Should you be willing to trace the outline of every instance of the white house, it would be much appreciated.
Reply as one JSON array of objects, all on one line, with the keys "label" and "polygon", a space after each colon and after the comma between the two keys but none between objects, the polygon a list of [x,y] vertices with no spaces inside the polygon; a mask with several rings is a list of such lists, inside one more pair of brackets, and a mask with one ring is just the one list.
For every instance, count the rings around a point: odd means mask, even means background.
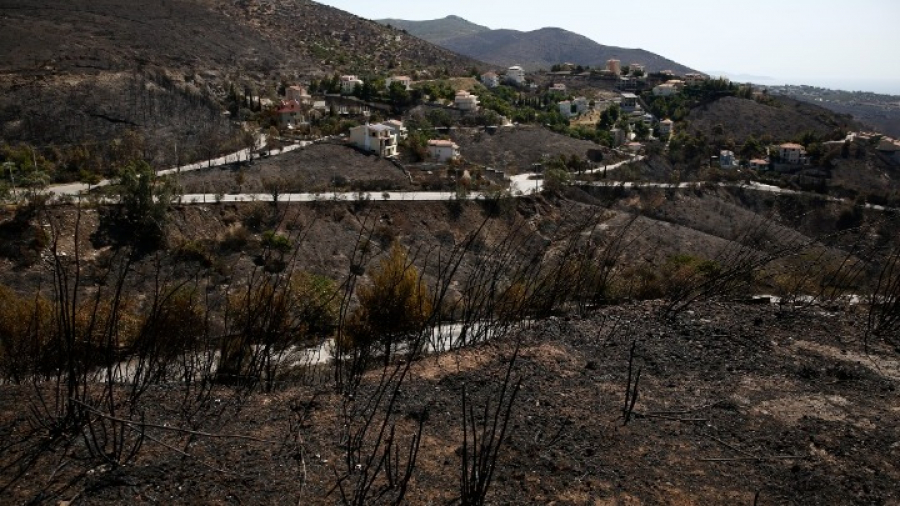
[{"label": "white house", "polygon": [[340,77],[341,87],[341,92],[344,94],[352,94],[356,87],[357,86],[362,86],[364,82],[354,75],[345,75]]},{"label": "white house", "polygon": [[804,165],[808,162],[806,149],[802,145],[794,143],[786,143],[779,146],[779,154],[782,163],[793,165]]},{"label": "white house", "polygon": [[562,92],[562,93],[566,92],[567,88],[565,84],[563,83],[554,83],[551,87],[550,85],[549,91],[554,92]]},{"label": "white house", "polygon": [[590,108],[590,104],[589,100],[585,97],[581,96],[582,97],[577,97],[573,100],[573,104],[576,110],[576,114],[580,115],[588,112]]},{"label": "white house", "polygon": [[680,91],[676,85],[668,83],[664,83],[657,86],[653,88],[653,92],[654,96],[660,96],[667,97],[672,96],[678,93]]},{"label": "white house", "polygon": [[708,77],[705,75],[697,73],[687,73],[684,77],[684,81],[688,84],[696,84],[708,80]]},{"label": "white house", "polygon": [[470,93],[464,90],[461,90],[456,93],[454,101],[454,105],[461,110],[466,111],[474,111],[478,109],[479,102],[477,96]]},{"label": "white house", "polygon": [[720,167],[723,168],[728,169],[737,167],[737,161],[734,152],[729,150],[723,150],[720,152],[719,161]]},{"label": "white house", "polygon": [[500,78],[496,73],[492,72],[488,72],[481,75],[481,82],[485,87],[489,88],[497,88],[500,84]]},{"label": "white house", "polygon": [[380,124],[367,124],[351,128],[350,131],[350,142],[354,145],[362,149],[373,152],[385,158],[397,156],[397,138],[393,133],[392,128],[386,125]]},{"label": "white house", "polygon": [[291,101],[291,100],[296,101],[302,105],[309,105],[312,101],[312,97],[308,93],[306,89],[302,86],[289,86],[285,92],[286,100]]},{"label": "white house", "polygon": [[411,89],[412,81],[411,77],[407,76],[393,76],[386,79],[385,83],[388,90],[394,82],[398,83],[402,85],[408,91]]},{"label": "white house", "polygon": [[674,122],[669,119],[665,119],[659,123],[659,133],[661,138],[667,138],[671,136],[673,132]]},{"label": "white house", "polygon": [[525,84],[525,73],[524,69],[520,66],[516,65],[509,68],[506,73],[506,80],[516,85],[521,86]]},{"label": "white house", "polygon": [[560,114],[567,118],[568,118],[574,115],[572,111],[572,102],[567,100],[565,101],[561,101],[558,105]]},{"label": "white house", "polygon": [[456,159],[460,157],[459,146],[450,140],[428,140],[428,147],[429,157],[433,160],[441,163]]},{"label": "white house", "polygon": [[642,75],[646,74],[646,69],[644,65],[639,63],[632,63],[629,67],[630,73],[633,75],[641,74]]},{"label": "white house", "polygon": [[281,102],[275,111],[278,118],[278,123],[280,128],[284,128],[291,129],[295,127],[299,124],[305,122],[306,118],[304,114],[305,110],[297,100],[286,100]]},{"label": "white house", "polygon": [[767,170],[769,167],[769,161],[764,159],[752,159],[749,163],[750,168],[756,170]]},{"label": "white house", "polygon": [[638,102],[638,97],[633,93],[622,93],[620,104],[620,108],[625,112],[630,113],[642,110]]},{"label": "white house", "polygon": [[403,140],[408,138],[408,129],[404,125],[402,121],[398,120],[389,120],[382,123],[384,125],[390,128],[393,135],[395,135],[398,140]]}]

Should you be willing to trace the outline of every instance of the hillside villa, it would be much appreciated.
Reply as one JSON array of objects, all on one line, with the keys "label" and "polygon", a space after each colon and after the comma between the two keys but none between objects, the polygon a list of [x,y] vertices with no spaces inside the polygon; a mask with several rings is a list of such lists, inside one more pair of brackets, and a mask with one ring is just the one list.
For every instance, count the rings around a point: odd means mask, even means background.
[{"label": "hillside villa", "polygon": [[641,108],[638,102],[638,97],[633,93],[622,93],[620,104],[619,104],[622,111],[629,114],[641,110]]},{"label": "hillside villa", "polygon": [[808,161],[807,153],[803,145],[792,143],[786,143],[779,146],[779,156],[782,163],[792,165],[806,165]]},{"label": "hillside villa", "polygon": [[276,115],[279,128],[286,129],[292,129],[302,123],[306,122],[305,111],[307,110],[296,100],[290,99],[281,101],[275,110]]},{"label": "hillside villa", "polygon": [[585,113],[590,110],[590,103],[588,99],[584,96],[580,96],[575,98],[572,102],[576,110],[576,114],[580,115]]},{"label": "hillside villa", "polygon": [[659,124],[659,134],[661,138],[667,138],[671,136],[673,132],[674,122],[669,119],[663,119]]},{"label": "hillside villa", "polygon": [[305,87],[296,85],[286,88],[285,95],[286,100],[291,101],[295,101],[302,105],[309,105],[312,101],[312,97],[307,91]]},{"label": "hillside villa", "polygon": [[750,168],[756,170],[767,170],[769,167],[769,161],[764,159],[752,159],[749,163]]},{"label": "hillside villa", "polygon": [[509,68],[506,73],[506,81],[519,86],[523,86],[526,82],[525,73],[524,69],[520,66],[516,65]]},{"label": "hillside villa", "polygon": [[362,86],[364,82],[354,75],[345,75],[340,77],[341,87],[341,94],[352,94],[357,86]]},{"label": "hillside villa", "polygon": [[684,81],[688,84],[695,84],[706,81],[708,80],[708,76],[702,74],[696,73],[688,73],[684,75]]},{"label": "hillside villa", "polygon": [[459,150],[459,146],[450,140],[428,140],[428,150],[429,158],[437,162],[443,163],[449,161],[457,159],[460,155]]},{"label": "hillside villa", "polygon": [[407,76],[393,76],[385,79],[386,87],[389,89],[394,82],[398,83],[404,87],[407,91],[411,90],[412,81],[411,77]]},{"label": "hillside villa", "polygon": [[486,87],[490,89],[498,87],[500,84],[500,77],[494,72],[488,72],[481,75],[480,82]]},{"label": "hillside villa", "polygon": [[395,135],[398,140],[404,140],[408,138],[408,129],[404,125],[402,121],[398,120],[389,120],[381,123],[390,128],[393,135]]},{"label": "hillside villa", "polygon": [[350,142],[355,146],[366,151],[373,152],[382,157],[388,158],[397,156],[397,148],[398,140],[391,126],[380,124],[367,124],[351,128],[350,131]]},{"label": "hillside villa", "polygon": [[479,102],[477,96],[470,93],[464,90],[461,90],[456,93],[454,101],[454,105],[459,109],[466,112],[475,111],[478,109]]},{"label": "hillside villa", "polygon": [[720,150],[719,163],[721,168],[726,169],[730,169],[738,167],[738,163],[734,152],[729,150]]},{"label": "hillside villa", "polygon": [[678,93],[683,89],[684,85],[684,81],[678,80],[670,80],[653,88],[653,92],[654,96],[660,96],[667,97],[672,96]]}]

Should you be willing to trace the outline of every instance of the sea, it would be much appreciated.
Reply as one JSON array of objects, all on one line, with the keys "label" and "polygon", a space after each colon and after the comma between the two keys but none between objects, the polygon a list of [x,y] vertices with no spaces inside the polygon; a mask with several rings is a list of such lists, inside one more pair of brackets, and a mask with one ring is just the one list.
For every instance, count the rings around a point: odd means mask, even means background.
[{"label": "sea", "polygon": [[766,82],[761,82],[758,84],[771,85],[787,84],[798,85],[805,85],[831,89],[836,90],[869,92],[886,95],[900,96],[900,80],[882,79],[863,79],[841,78],[834,79],[824,78],[807,79],[803,78],[781,80],[776,79]]}]

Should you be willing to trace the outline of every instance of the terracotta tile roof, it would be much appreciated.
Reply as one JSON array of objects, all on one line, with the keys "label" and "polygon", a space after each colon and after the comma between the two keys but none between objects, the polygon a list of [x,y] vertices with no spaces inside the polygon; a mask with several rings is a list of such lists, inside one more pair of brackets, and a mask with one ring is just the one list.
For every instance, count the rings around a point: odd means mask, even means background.
[{"label": "terracotta tile roof", "polygon": [[459,148],[453,141],[447,140],[428,140],[428,146],[441,147],[450,147]]}]

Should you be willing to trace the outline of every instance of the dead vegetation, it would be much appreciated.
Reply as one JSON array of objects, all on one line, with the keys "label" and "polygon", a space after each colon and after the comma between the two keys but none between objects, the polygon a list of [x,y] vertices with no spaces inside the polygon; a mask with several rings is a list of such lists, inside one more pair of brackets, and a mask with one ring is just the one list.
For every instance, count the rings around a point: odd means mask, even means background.
[{"label": "dead vegetation", "polygon": [[[846,421],[874,447],[885,444],[868,431],[874,417],[895,417],[866,399],[851,418],[834,411],[859,388],[889,393],[893,380],[803,354],[836,346],[870,347],[890,367],[894,281],[891,242],[865,242],[877,228],[862,228],[841,256],[834,252],[842,242],[826,236],[811,239],[764,217],[735,224],[732,231],[694,249],[661,247],[647,239],[659,236],[652,193],[634,190],[621,209],[576,203],[552,194],[514,201],[514,205],[357,203],[215,205],[174,209],[165,249],[146,252],[119,245],[101,258],[90,251],[79,209],[37,209],[33,219],[50,226],[34,293],[2,290],[0,364],[9,401],[0,406],[5,438],[2,491],[22,501],[64,500],[75,495],[83,502],[159,498],[159,490],[190,480],[194,499],[211,500],[224,491],[258,502],[294,500],[350,504],[551,500],[579,503],[630,494],[649,504],[703,486],[693,497],[712,502],[760,492],[774,503],[815,498],[861,503],[884,497],[897,470],[876,458],[843,459],[840,431]],[[797,423],[795,412],[809,412],[809,429],[828,436],[829,474],[856,462],[880,470],[863,491],[841,483],[824,486],[818,470],[826,458],[803,446],[800,435],[784,424]],[[855,311],[821,313],[818,304],[833,306],[867,286],[877,292],[867,335]],[[738,303],[767,286],[776,274],[796,279],[783,284],[787,303],[756,308]],[[637,472],[641,482],[672,482],[672,487],[640,487],[599,470],[603,467]],[[231,484],[239,446],[257,478]],[[831,262],[822,274],[782,261],[805,255],[809,262]],[[843,382],[838,386],[795,386],[823,374]],[[179,478],[162,483],[156,476],[173,457]],[[822,330],[792,349],[797,328]],[[686,470],[663,477],[663,462],[677,462]],[[695,478],[710,465],[729,478]],[[634,256],[662,255],[662,262],[645,266]],[[342,254],[323,263],[321,258],[342,243]],[[683,242],[712,235],[680,233]],[[792,383],[762,388],[787,376]],[[659,297],[658,304],[629,302]]]}]

